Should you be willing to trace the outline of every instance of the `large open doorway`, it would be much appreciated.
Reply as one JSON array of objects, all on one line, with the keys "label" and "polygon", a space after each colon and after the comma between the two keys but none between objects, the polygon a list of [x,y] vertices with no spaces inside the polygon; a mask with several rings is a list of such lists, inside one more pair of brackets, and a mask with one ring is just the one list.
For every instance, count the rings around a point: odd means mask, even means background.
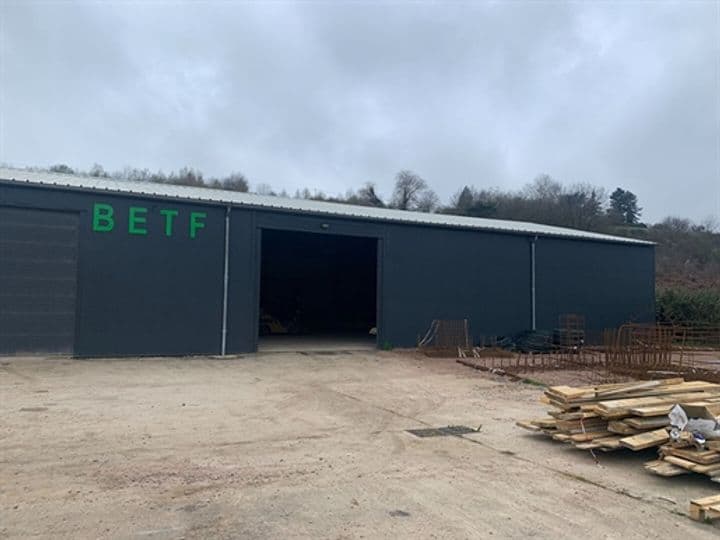
[{"label": "large open doorway", "polygon": [[261,248],[259,346],[260,350],[313,350],[359,348],[372,348],[376,347],[377,281],[377,238],[371,238],[267,229],[262,229]]}]

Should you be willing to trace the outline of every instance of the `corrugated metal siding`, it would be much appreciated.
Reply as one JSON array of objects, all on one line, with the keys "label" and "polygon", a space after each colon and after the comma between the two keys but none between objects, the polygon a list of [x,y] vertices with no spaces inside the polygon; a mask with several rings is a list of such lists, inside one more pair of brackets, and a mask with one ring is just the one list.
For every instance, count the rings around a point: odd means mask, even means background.
[{"label": "corrugated metal siding", "polygon": [[[0,204],[29,212],[31,208],[78,213],[81,253],[78,270],[76,356],[218,354],[220,345],[223,283],[224,208],[185,202],[148,201],[141,196],[103,196],[101,191],[46,189],[22,182],[0,182]],[[530,235],[495,234],[480,230],[445,230],[418,225],[352,219],[238,206],[231,211],[231,234],[227,350],[232,353],[253,352],[257,335],[259,282],[262,230],[275,229],[378,238],[381,247],[379,261],[379,343],[412,347],[434,318],[469,318],[473,335],[511,335],[530,327]],[[537,272],[538,328],[553,328],[559,314],[572,311],[584,314],[589,324],[615,326],[629,320],[652,321],[654,286],[653,245],[630,245],[541,238],[537,243]],[[117,220],[114,232],[92,232],[92,209],[94,202],[112,202]],[[150,235],[128,235],[128,209],[136,205],[147,206]],[[184,233],[165,237],[159,210],[170,207],[179,210]],[[191,211],[207,212],[206,226],[196,239],[188,239],[186,218]]]},{"label": "corrugated metal siding", "polygon": [[[220,350],[223,281],[224,209],[179,201],[169,204],[159,201],[148,201],[140,197],[113,197],[112,204],[115,210],[115,228],[108,232],[94,232],[92,228],[93,203],[107,199],[94,192],[68,191],[32,188],[25,184],[0,183],[0,205],[13,208],[29,217],[35,225],[35,211],[75,213],[79,219],[79,242],[77,311],[74,354],[81,357],[107,356],[217,354]],[[129,226],[128,216],[131,205],[147,207],[147,235],[128,234]],[[205,226],[193,240],[188,233],[188,219],[191,212],[206,212]],[[168,206],[178,211],[175,234],[166,237],[163,218],[158,212]],[[16,233],[5,235],[0,228],[0,239],[12,239]]]},{"label": "corrugated metal siding", "polygon": [[459,228],[601,241],[651,245],[651,243],[633,239],[565,228],[517,221],[489,219],[405,211],[281,197],[265,196],[214,189],[98,178],[0,168],[0,180],[36,185],[149,196],[264,209],[282,210],[302,213],[374,220],[376,221]]},{"label": "corrugated metal siding", "polygon": [[583,314],[587,331],[595,331],[595,338],[604,328],[615,328],[628,322],[652,322],[655,316],[654,299],[654,248],[621,245],[576,243],[571,252],[565,242],[555,239],[541,239],[536,244],[537,323],[539,328],[550,329],[557,327],[559,315],[567,313]]},{"label": "corrugated metal siding", "polygon": [[0,315],[0,354],[28,352],[73,353],[75,327],[78,250],[78,214],[0,207]]}]

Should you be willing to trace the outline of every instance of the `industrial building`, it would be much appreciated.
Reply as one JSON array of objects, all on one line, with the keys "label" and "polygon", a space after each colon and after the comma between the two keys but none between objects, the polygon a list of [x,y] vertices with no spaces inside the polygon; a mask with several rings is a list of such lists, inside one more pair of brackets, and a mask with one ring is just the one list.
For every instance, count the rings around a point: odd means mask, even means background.
[{"label": "industrial building", "polygon": [[561,313],[581,313],[590,329],[614,328],[628,321],[654,321],[654,246],[648,242],[538,224],[383,209],[189,187],[6,169],[0,169],[0,354],[53,353],[92,356],[234,354],[254,351],[276,335],[356,337],[380,347],[413,347],[435,319],[468,319],[473,335],[507,336],[531,329],[554,328]]}]

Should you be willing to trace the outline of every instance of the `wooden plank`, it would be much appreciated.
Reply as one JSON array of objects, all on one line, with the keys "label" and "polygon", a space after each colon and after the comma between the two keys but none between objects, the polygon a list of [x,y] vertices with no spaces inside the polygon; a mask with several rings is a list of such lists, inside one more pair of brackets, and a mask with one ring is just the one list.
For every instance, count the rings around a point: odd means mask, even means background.
[{"label": "wooden plank", "polygon": [[557,385],[548,387],[545,392],[547,394],[551,394],[555,396],[559,399],[569,400],[574,399],[579,399],[589,395],[594,395],[598,391],[608,390],[620,388],[629,384],[627,383],[612,383],[612,384],[592,386],[585,386],[573,387],[565,385]]},{"label": "wooden plank", "polygon": [[666,456],[675,456],[703,465],[711,465],[716,463],[720,463],[720,453],[713,450],[699,451],[695,449],[689,449],[675,448],[670,446],[668,447],[663,447],[663,454]]},{"label": "wooden plank", "polygon": [[720,517],[720,495],[719,495],[699,499],[691,500],[689,507],[689,514],[691,518],[700,521],[716,519]]},{"label": "wooden plank", "polygon": [[685,382],[681,376],[676,378],[662,379],[651,381],[620,383],[580,387],[573,387],[561,385],[549,387],[545,393],[555,396],[558,400],[568,401],[586,399],[597,400],[600,395],[611,393],[632,392],[636,393],[649,391],[655,387],[677,385]]},{"label": "wooden plank", "polygon": [[698,464],[688,460],[674,456],[665,456],[664,459],[666,461],[697,473],[713,475],[711,474],[714,473],[720,472],[720,464],[704,465]]},{"label": "wooden plank", "polygon": [[569,412],[561,411],[556,411],[552,410],[547,412],[549,415],[559,420],[574,420],[596,418],[599,416],[593,412],[573,411]]},{"label": "wooden plank", "polygon": [[669,477],[677,476],[685,474],[689,474],[689,471],[685,469],[672,464],[663,460],[653,460],[644,464],[644,468],[660,476]]},{"label": "wooden plank", "polygon": [[620,394],[621,393],[630,393],[644,390],[666,385],[679,384],[684,382],[684,378],[678,377],[678,378],[662,380],[652,380],[623,387],[604,390],[599,390],[595,393],[597,397],[603,397]]},{"label": "wooden plank", "polygon": [[540,418],[538,419],[531,420],[531,423],[535,426],[542,429],[552,429],[556,428],[557,422],[554,418]]},{"label": "wooden plank", "polygon": [[674,407],[675,403],[669,403],[665,404],[650,406],[646,406],[634,408],[629,408],[628,413],[637,417],[648,417],[667,416],[673,407]]},{"label": "wooden plank", "polygon": [[706,519],[712,520],[720,518],[720,504],[716,504],[711,506],[705,507],[705,514]]},{"label": "wooden plank", "polygon": [[701,506],[710,506],[720,504],[720,494],[714,495],[697,499],[692,500],[691,503]]},{"label": "wooden plank", "polygon": [[610,421],[607,425],[607,430],[613,433],[624,435],[630,435],[637,434],[638,430],[628,425],[622,421]]},{"label": "wooden plank", "polygon": [[610,450],[621,448],[620,441],[622,437],[616,436],[608,437],[598,439],[593,440],[599,443],[603,449]]},{"label": "wooden plank", "polygon": [[662,405],[673,402],[678,403],[703,401],[707,398],[720,397],[720,391],[716,390],[706,390],[694,392],[679,391],[660,396],[644,396],[611,400],[601,400],[596,403],[598,410],[629,409],[639,407]]},{"label": "wooden plank", "polygon": [[583,412],[587,412],[596,414],[596,416],[600,416],[597,410],[597,402],[593,402],[591,403],[584,404],[580,406],[579,410]]},{"label": "wooden plank", "polygon": [[[664,405],[668,405],[690,401],[704,401],[706,397],[713,396],[720,397],[718,394],[709,394],[704,392],[693,393],[671,394],[664,396],[657,396],[623,399],[607,401],[602,401],[595,404],[594,409],[597,412],[603,417],[608,418],[615,418],[625,416],[641,416],[634,410],[640,407],[646,407]],[[659,415],[655,411],[654,416]]]},{"label": "wooden plank", "polygon": [[574,421],[558,421],[556,426],[559,431],[569,433],[578,433],[592,431],[603,431],[607,430],[608,423],[607,420],[599,419],[592,419],[581,421],[580,420]]},{"label": "wooden plank", "polygon": [[623,438],[620,440],[620,444],[625,447],[635,451],[662,445],[669,440],[668,432],[664,429],[659,429],[652,431],[638,434]]},{"label": "wooden plank", "polygon": [[516,422],[516,426],[517,426],[530,431],[536,432],[541,431],[539,427],[532,424],[533,420],[528,420],[526,421],[518,421]]},{"label": "wooden plank", "polygon": [[619,448],[619,444],[620,436],[609,436],[607,437],[596,438],[592,440],[587,442],[573,443],[574,447],[581,450],[598,449],[596,448],[609,449],[614,449]]},{"label": "wooden plank", "polygon": [[594,432],[589,432],[570,435],[569,439],[574,442],[584,442],[599,438],[607,437],[613,435],[608,431],[598,431]]},{"label": "wooden plank", "polygon": [[577,410],[578,406],[574,404],[570,404],[564,403],[560,401],[555,400],[546,396],[547,405],[548,404],[557,408],[563,411],[570,411]]},{"label": "wooden plank", "polygon": [[694,504],[692,500],[689,505],[688,514],[690,518],[696,521],[704,521],[704,507]]},{"label": "wooden plank", "polygon": [[588,441],[590,442],[573,443],[574,448],[581,450],[587,450],[598,449],[602,447],[602,444],[598,442],[594,441]]},{"label": "wooden plank", "polygon": [[[672,394],[682,394],[701,393],[703,392],[716,395],[720,393],[720,384],[705,382],[707,381],[691,381],[678,384],[659,387],[637,392],[624,396],[620,395],[616,395],[614,400],[627,399],[636,399],[644,397],[651,397],[664,396]],[[551,400],[567,404],[579,404],[586,402],[609,401],[600,397],[592,396],[569,400],[560,398],[557,394],[545,392]]]},{"label": "wooden plank", "polygon": [[651,429],[655,429],[670,425],[670,421],[668,416],[652,416],[650,417],[640,417],[642,418],[630,417],[624,418],[623,422],[633,428],[646,430]]},{"label": "wooden plank", "polygon": [[674,406],[679,403],[681,405],[706,406],[711,405],[720,400],[720,396],[713,396],[705,396],[702,400],[692,401],[680,401],[676,403],[665,403],[660,405],[645,407],[632,408],[629,412],[633,415],[642,417],[653,416],[667,415]]}]

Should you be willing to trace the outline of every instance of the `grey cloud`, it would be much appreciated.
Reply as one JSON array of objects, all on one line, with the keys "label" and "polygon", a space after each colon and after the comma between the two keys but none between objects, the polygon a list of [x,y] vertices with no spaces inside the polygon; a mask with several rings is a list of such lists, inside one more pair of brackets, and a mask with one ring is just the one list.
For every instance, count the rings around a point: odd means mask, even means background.
[{"label": "grey cloud", "polygon": [[405,167],[422,174],[445,199],[464,184],[517,188],[543,171],[565,182],[588,181],[611,189],[619,185],[637,192],[650,221],[674,212],[698,219],[720,212],[720,87],[720,13],[714,3],[563,4],[559,3],[462,3],[442,4],[326,3],[298,4],[163,3],[133,4],[7,2],[2,5],[2,130],[0,134],[0,160],[20,165],[64,162],[87,169],[95,160],[114,170],[128,164],[166,170],[189,164],[213,175],[241,169],[254,183],[267,182],[288,192],[306,186],[337,194],[372,180],[388,195],[395,172]]}]

